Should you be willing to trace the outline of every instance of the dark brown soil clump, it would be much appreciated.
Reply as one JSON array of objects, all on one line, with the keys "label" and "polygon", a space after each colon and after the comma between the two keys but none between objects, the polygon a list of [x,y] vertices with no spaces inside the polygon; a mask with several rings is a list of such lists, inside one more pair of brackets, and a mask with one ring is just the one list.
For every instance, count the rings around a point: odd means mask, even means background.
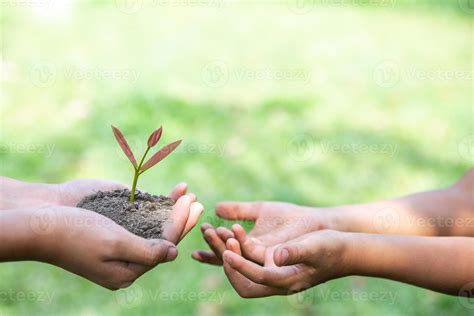
[{"label": "dark brown soil clump", "polygon": [[79,207],[94,211],[111,219],[131,232],[141,237],[148,239],[162,238],[163,227],[169,218],[174,202],[171,198],[163,196],[158,196],[136,191],[134,204],[129,203],[130,190],[125,189],[105,192],[100,191],[92,195],[87,196],[78,203],[77,207]]}]

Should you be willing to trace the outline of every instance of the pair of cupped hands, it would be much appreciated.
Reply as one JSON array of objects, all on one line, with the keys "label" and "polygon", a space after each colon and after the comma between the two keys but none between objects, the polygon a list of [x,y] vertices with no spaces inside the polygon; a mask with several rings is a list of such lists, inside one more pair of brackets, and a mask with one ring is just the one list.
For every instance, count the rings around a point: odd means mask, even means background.
[{"label": "pair of cupped hands", "polygon": [[[343,260],[339,254],[343,243],[336,241],[341,237],[328,229],[327,222],[312,209],[287,203],[275,202],[221,202],[216,207],[216,214],[223,219],[256,222],[253,228],[248,234],[240,224],[234,224],[231,229],[224,227],[216,228],[206,223],[201,226],[201,230],[210,250],[195,250],[192,255],[195,260],[214,265],[223,265],[226,276],[239,295],[243,297],[258,297],[291,294],[333,278],[343,276],[345,271],[336,268],[336,262]],[[54,213],[55,231],[42,237],[44,245],[38,255],[40,260],[56,265],[86,278],[100,285],[113,290],[130,286],[136,279],[159,264],[174,260],[177,256],[176,246],[196,224],[204,208],[196,199],[195,194],[187,192],[187,183],[180,183],[171,191],[170,196],[175,202],[170,218],[164,228],[163,239],[146,240],[131,233],[111,220],[94,212],[75,207],[82,198],[92,193],[127,188],[122,183],[106,180],[75,180],[56,185],[57,194],[47,203],[47,210]],[[70,225],[77,222],[89,225]]]}]

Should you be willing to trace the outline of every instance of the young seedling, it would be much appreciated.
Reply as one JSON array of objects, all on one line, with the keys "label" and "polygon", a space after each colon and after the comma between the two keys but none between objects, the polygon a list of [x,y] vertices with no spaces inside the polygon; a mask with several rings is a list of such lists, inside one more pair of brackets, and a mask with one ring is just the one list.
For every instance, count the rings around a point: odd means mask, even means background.
[{"label": "young seedling", "polygon": [[134,202],[136,187],[139,176],[162,160],[175,150],[181,142],[181,140],[176,141],[167,145],[162,148],[151,157],[147,162],[143,163],[150,149],[156,145],[160,139],[162,134],[162,126],[156,130],[149,136],[146,149],[138,165],[135,157],[128,144],[125,138],[119,129],[113,126],[112,125],[112,129],[116,139],[125,154],[132,164],[134,169],[134,175],[132,187],[130,195],[130,203]]}]

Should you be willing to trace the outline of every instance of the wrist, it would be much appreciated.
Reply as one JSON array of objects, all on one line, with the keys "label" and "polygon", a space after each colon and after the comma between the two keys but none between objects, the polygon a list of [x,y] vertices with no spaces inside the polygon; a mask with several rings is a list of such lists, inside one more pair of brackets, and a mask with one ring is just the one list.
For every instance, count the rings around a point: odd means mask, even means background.
[{"label": "wrist", "polygon": [[24,182],[4,177],[0,177],[0,189],[2,193],[0,200],[0,209],[12,209],[36,207],[47,205],[57,205],[59,198],[59,186],[55,184],[33,183]]},{"label": "wrist", "polygon": [[359,243],[361,242],[359,234],[355,233],[345,232],[340,232],[340,237],[342,245],[342,250],[340,263],[343,267],[343,276],[356,275],[358,274],[359,267],[358,256],[361,256],[360,250],[358,247]]},{"label": "wrist", "polygon": [[345,264],[348,268],[347,275],[355,275],[377,277],[388,277],[392,271],[397,270],[397,264],[399,269],[404,264],[396,259],[397,251],[392,246],[392,239],[397,237],[376,234],[360,233],[344,233],[346,242],[345,253],[344,258]]},{"label": "wrist", "polygon": [[346,212],[341,208],[312,208],[311,212],[314,219],[312,222],[315,224],[312,227],[314,231],[326,229],[343,232],[346,231],[350,231],[347,224],[347,220],[343,220],[348,216],[343,216]]},{"label": "wrist", "polygon": [[57,241],[65,240],[58,233],[60,229],[58,212],[56,206],[44,206],[42,207],[28,209],[25,215],[24,221],[28,227],[26,230],[28,235],[27,240],[28,240],[26,249],[31,256],[27,259],[48,263],[52,263],[57,255],[58,248],[57,247]]},{"label": "wrist", "polygon": [[44,248],[45,240],[47,239],[48,227],[46,219],[41,209],[22,208],[11,209],[0,212],[0,242],[3,246],[0,250],[0,261],[22,261],[29,260],[40,261],[48,250]]},{"label": "wrist", "polygon": [[344,277],[353,274],[352,266],[353,262],[352,253],[352,246],[351,233],[348,233],[331,230],[322,230],[311,234],[311,241],[312,247],[308,261],[316,268],[329,267],[324,276],[325,280],[329,280]]},{"label": "wrist", "polygon": [[32,252],[34,256],[34,260],[43,262],[53,264],[59,259],[59,255],[61,251],[60,246],[65,240],[61,233],[60,215],[61,210],[54,206],[46,206],[35,209],[29,217],[29,225],[34,237],[35,241],[33,242],[34,246]]},{"label": "wrist", "polygon": [[342,232],[338,231],[333,232],[334,239],[337,244],[337,256],[335,256],[337,268],[337,277],[343,277],[355,274],[354,273],[354,254],[357,252],[354,252],[354,247],[357,242],[357,237],[353,236],[353,233]]}]

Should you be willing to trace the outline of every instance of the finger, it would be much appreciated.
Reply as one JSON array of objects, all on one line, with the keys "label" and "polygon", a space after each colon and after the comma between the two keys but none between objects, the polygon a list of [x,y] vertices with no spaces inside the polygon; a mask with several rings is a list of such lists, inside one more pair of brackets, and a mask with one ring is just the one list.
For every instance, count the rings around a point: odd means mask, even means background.
[{"label": "finger", "polygon": [[212,265],[222,265],[222,260],[215,255],[214,252],[205,250],[194,250],[192,254],[192,258],[202,263],[204,263]]},{"label": "finger", "polygon": [[110,274],[110,279],[117,279],[121,280],[118,285],[118,288],[125,288],[129,286],[137,279],[151,269],[153,267],[128,262],[118,261],[111,261],[107,263],[107,270]]},{"label": "finger", "polygon": [[222,202],[217,204],[215,208],[216,212],[219,217],[230,220],[256,220],[258,216],[259,210],[258,203],[252,202]]},{"label": "finger", "polygon": [[235,237],[233,232],[227,228],[225,227],[218,227],[216,230],[217,233],[220,238],[225,242],[230,238],[234,238]]},{"label": "finger", "polygon": [[192,202],[196,202],[197,200],[197,196],[193,193],[189,192],[191,193],[187,193],[187,194],[191,199]]},{"label": "finger", "polygon": [[146,266],[120,261],[106,261],[103,266],[103,271],[100,271],[98,278],[85,275],[85,276],[97,283],[107,288],[112,289],[116,289],[125,288],[131,285],[135,280],[146,272],[152,268]]},{"label": "finger", "polygon": [[214,228],[211,224],[207,223],[203,223],[200,228],[202,233],[204,234],[204,233],[207,229],[212,228],[212,229]]},{"label": "finger", "polygon": [[[120,261],[106,261],[105,264],[105,271],[101,274],[103,280],[104,278],[103,286],[105,286],[112,289],[129,287],[137,279],[154,267],[130,262]],[[174,250],[171,252],[169,251],[164,259],[162,258],[158,260],[162,261],[170,261],[176,258],[177,252],[176,248],[171,248]]]},{"label": "finger", "polygon": [[286,287],[287,285],[286,278],[294,276],[294,269],[289,267],[275,268],[269,268],[263,267],[240,256],[230,251],[225,251],[223,257],[224,263],[228,263],[229,265],[251,281],[259,284],[277,287]]},{"label": "finger", "polygon": [[114,254],[112,257],[107,259],[106,261],[118,261],[129,262],[145,266],[152,267],[156,266],[160,262],[170,261],[176,259],[176,246],[165,240],[154,239],[152,240],[147,240],[137,236],[130,234],[130,236],[121,240],[115,245],[113,250]]},{"label": "finger", "polygon": [[169,219],[165,224],[163,234],[163,238],[174,243],[177,243],[184,230],[190,214],[191,198],[186,195],[182,195],[177,201],[174,206]]},{"label": "finger", "polygon": [[134,281],[154,267],[147,266],[140,264],[130,262],[120,261],[110,261],[106,263],[110,265],[107,268],[108,272],[112,273],[115,279],[120,279],[122,280],[118,286],[120,288],[125,288],[130,286]]},{"label": "finger", "polygon": [[233,238],[231,238],[227,240],[226,244],[226,248],[231,251],[241,256],[242,254],[239,242],[235,239]]},{"label": "finger", "polygon": [[215,253],[217,257],[222,258],[222,254],[226,249],[225,243],[221,240],[214,229],[208,229],[204,232],[204,236],[205,240],[208,244],[212,251]]},{"label": "finger", "polygon": [[223,265],[225,273],[228,279],[232,286],[241,297],[246,298],[253,298],[287,294],[285,290],[284,290],[255,283],[247,278],[235,269],[228,263],[224,261]]},{"label": "finger", "polygon": [[170,198],[176,201],[182,196],[186,194],[188,186],[187,183],[183,182],[181,182],[174,187],[170,194]]},{"label": "finger", "polygon": [[195,202],[191,204],[190,209],[190,213],[184,230],[180,237],[181,241],[187,234],[197,223],[199,219],[199,218],[203,211],[203,207],[201,203],[197,202]]},{"label": "finger", "polygon": [[264,263],[265,255],[265,250],[266,248],[262,245],[256,242],[255,238],[249,237],[242,226],[238,224],[234,224],[232,227],[232,230],[235,236],[235,238],[239,243],[244,257],[248,258],[253,261],[262,264]]},{"label": "finger", "polygon": [[273,260],[276,266],[285,266],[297,264],[306,262],[311,256],[309,249],[303,241],[296,240],[288,242],[276,248],[273,255]]}]

